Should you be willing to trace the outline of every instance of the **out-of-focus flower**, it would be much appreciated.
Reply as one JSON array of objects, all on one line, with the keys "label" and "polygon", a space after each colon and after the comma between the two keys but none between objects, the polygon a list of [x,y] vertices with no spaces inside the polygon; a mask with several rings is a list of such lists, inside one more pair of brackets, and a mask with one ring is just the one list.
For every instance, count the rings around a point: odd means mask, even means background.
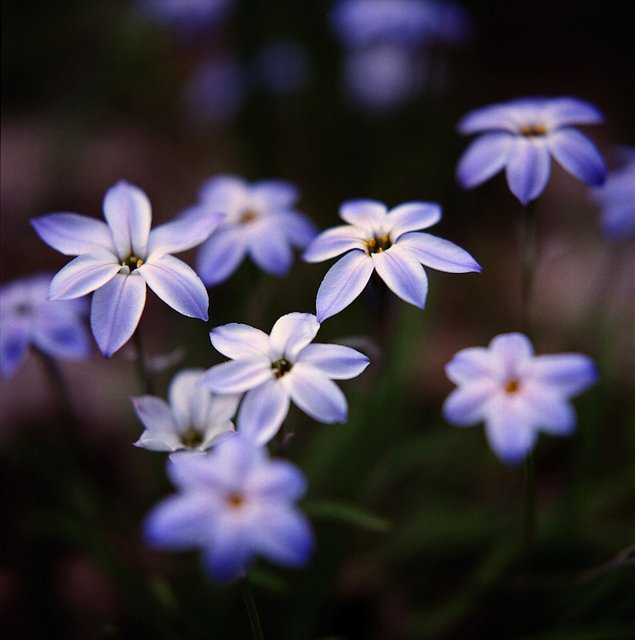
[{"label": "out-of-focus flower", "polygon": [[183,315],[207,320],[209,300],[205,286],[190,267],[170,254],[188,249],[201,243],[221,221],[222,214],[208,215],[193,211],[172,222],[161,225],[151,231],[151,206],[146,194],[136,186],[121,181],[107,191],[103,204],[104,215],[107,223],[74,213],[53,213],[33,219],[31,223],[41,238],[51,246],[64,254],[78,256],[56,274],[50,285],[50,299],[69,299],[78,298],[94,291],[90,315],[91,328],[102,354],[108,358],[128,341],[138,325],[146,301],[146,284],[167,304]]},{"label": "out-of-focus flower", "polygon": [[383,203],[372,200],[351,200],[343,203],[340,209],[340,216],[347,224],[324,231],[306,248],[303,258],[309,262],[320,262],[347,253],[327,273],[317,292],[317,317],[320,322],[342,310],[354,301],[365,287],[374,271],[398,297],[421,308],[425,306],[428,288],[427,276],[423,265],[442,271],[455,273],[480,272],[481,268],[468,252],[449,241],[418,231],[436,224],[441,219],[441,207],[437,204],[422,202],[407,202],[389,211]]},{"label": "out-of-focus flower", "polygon": [[210,216],[225,214],[224,222],[210,236],[200,249],[197,262],[197,271],[206,284],[212,286],[223,282],[234,272],[247,255],[265,272],[278,276],[285,276],[293,263],[293,248],[303,249],[317,232],[315,226],[302,214],[294,208],[299,196],[297,188],[289,182],[273,180],[256,182],[250,185],[244,180],[234,175],[219,175],[204,183],[200,193],[200,203],[191,209]]},{"label": "out-of-focus flower", "polygon": [[223,23],[233,6],[235,0],[138,0],[134,5],[137,15],[160,24],[171,26],[186,34],[195,34],[209,29]]},{"label": "out-of-focus flower", "polygon": [[486,348],[476,347],[460,350],[446,366],[446,374],[458,387],[447,398],[443,407],[443,414],[450,424],[463,427],[483,422],[491,449],[504,461],[513,465],[526,457],[533,447],[539,431],[557,435],[569,435],[575,430],[576,417],[569,400],[596,382],[598,375],[594,362],[586,356],[579,354],[552,354],[535,356],[531,342],[525,335],[517,333],[497,335]]},{"label": "out-of-focus flower", "polygon": [[85,300],[51,301],[48,297],[52,274],[37,274],[13,281],[0,287],[0,372],[5,377],[10,377],[15,373],[26,356],[30,345],[54,358],[71,360],[86,358],[90,352],[90,339],[85,323],[88,308]]},{"label": "out-of-focus flower", "polygon": [[215,393],[241,393],[246,392],[238,413],[237,424],[238,431],[262,445],[273,438],[287,415],[291,400],[303,411],[316,420],[325,423],[344,423],[347,418],[347,404],[345,396],[333,380],[354,378],[369,365],[368,357],[349,347],[329,344],[310,344],[320,328],[315,315],[303,313],[290,313],[277,320],[270,335],[248,325],[234,323],[214,328],[210,334],[211,342],[218,351],[233,360],[210,368],[202,381]]},{"label": "out-of-focus flower", "polygon": [[601,209],[601,227],[603,231],[609,238],[617,240],[635,234],[635,148],[629,147],[620,147],[616,154],[620,162],[619,166],[608,173],[606,182],[603,186],[594,190],[593,196]]},{"label": "out-of-focus flower", "polygon": [[300,91],[306,86],[309,76],[309,60],[306,48],[298,42],[290,40],[282,40],[269,44],[260,51],[253,64],[254,80],[272,94],[284,96]]},{"label": "out-of-focus flower", "polygon": [[155,507],[147,517],[144,527],[146,541],[155,548],[182,550],[200,548],[203,552],[204,565],[214,580],[223,582],[241,577],[255,556],[263,556],[275,563],[297,568],[307,562],[313,550],[313,535],[308,522],[295,504],[305,493],[306,482],[301,472],[289,462],[269,459],[265,450],[239,435],[221,443],[209,453],[195,456],[179,455],[168,460],[168,473],[178,492]]},{"label": "out-of-focus flower", "polygon": [[468,189],[479,185],[505,168],[508,187],[524,206],[541,195],[547,184],[551,169],[551,155],[567,171],[580,180],[592,186],[600,186],[606,177],[606,168],[603,158],[590,140],[571,125],[602,123],[602,117],[599,111],[589,103],[570,97],[553,98],[523,98],[474,110],[462,118],[458,125],[459,131],[464,134],[484,133],[474,140],[460,159],[457,169],[457,178],[462,187]]},{"label": "out-of-focus flower", "polygon": [[200,384],[204,369],[188,369],[180,372],[173,378],[168,391],[169,404],[160,398],[152,396],[144,396],[132,398],[134,408],[146,429],[134,445],[155,451],[167,451],[188,450],[203,451],[234,434],[234,427],[231,418],[235,415],[241,395],[216,395]]}]

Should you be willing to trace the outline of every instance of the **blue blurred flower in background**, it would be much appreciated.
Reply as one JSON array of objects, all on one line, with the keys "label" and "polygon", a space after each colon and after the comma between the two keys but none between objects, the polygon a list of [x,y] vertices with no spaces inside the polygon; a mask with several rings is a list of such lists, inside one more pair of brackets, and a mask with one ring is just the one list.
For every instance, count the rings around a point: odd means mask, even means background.
[{"label": "blue blurred flower in background", "polygon": [[235,414],[241,395],[216,395],[211,393],[208,388],[200,384],[204,373],[204,369],[185,369],[175,375],[168,390],[168,404],[161,398],[150,396],[132,397],[133,407],[146,429],[134,445],[153,451],[169,451],[188,450],[203,451],[234,434],[234,426],[231,420]]},{"label": "blue blurred flower in background", "polygon": [[149,544],[156,548],[181,550],[202,548],[204,564],[214,580],[226,581],[241,577],[255,556],[263,556],[278,564],[297,568],[307,562],[313,550],[313,535],[308,522],[295,504],[305,493],[306,482],[302,473],[290,462],[269,459],[265,450],[239,435],[220,444],[208,454],[172,457],[168,464],[168,473],[178,492],[155,507],[145,520],[145,536]]},{"label": "blue blurred flower in background", "polygon": [[597,124],[602,122],[602,115],[594,106],[581,100],[567,97],[553,98],[524,98],[480,108],[470,112],[461,119],[458,125],[459,132],[467,135],[477,133],[484,134],[472,142],[461,158],[457,168],[457,178],[462,187],[468,189],[478,186],[505,168],[508,187],[524,206],[540,196],[547,184],[551,169],[551,155],[563,168],[581,181],[593,186],[602,185],[606,175],[606,168],[603,158],[590,140],[571,125],[579,124]]},{"label": "blue blurred flower in background", "polygon": [[443,407],[444,417],[453,425],[463,427],[484,422],[487,438],[492,449],[504,462],[514,464],[525,458],[534,446],[539,430],[554,435],[570,435],[576,427],[576,417],[569,400],[595,383],[598,377],[596,365],[589,357],[579,354],[552,354],[535,356],[532,344],[525,335],[517,333],[497,335],[486,348],[473,347],[460,350],[446,366],[446,374],[458,387],[447,398]]},{"label": "blue blurred flower in background", "polygon": [[442,271],[455,273],[480,272],[481,268],[468,252],[448,241],[418,230],[434,225],[441,219],[441,207],[436,204],[421,202],[407,202],[389,211],[383,203],[372,200],[352,200],[343,203],[340,209],[340,216],[347,224],[323,231],[306,249],[303,258],[309,262],[320,262],[346,253],[326,274],[317,292],[317,318],[321,322],[341,311],[355,300],[366,286],[374,271],[398,297],[422,309],[425,305],[429,283],[423,265]]},{"label": "blue blurred flower in background", "polygon": [[275,276],[285,276],[293,263],[293,248],[303,249],[317,233],[317,229],[306,216],[294,209],[300,193],[291,182],[279,180],[265,180],[250,184],[236,176],[223,174],[215,177],[203,184],[200,193],[200,203],[192,207],[192,211],[198,211],[211,216],[222,214],[226,216],[222,223],[200,248],[197,261],[197,271],[208,286],[216,285],[230,277],[247,255],[264,271]]},{"label": "blue blurred flower in background", "polygon": [[48,297],[52,274],[36,274],[13,281],[0,287],[0,371],[4,377],[10,377],[15,373],[26,357],[30,345],[53,358],[67,360],[82,359],[90,355],[90,337],[84,321],[89,307],[85,300],[67,300],[51,301]]},{"label": "blue blurred flower in background", "polygon": [[33,219],[31,224],[46,243],[66,255],[78,256],[58,272],[51,282],[50,295],[52,299],[70,299],[80,297],[94,291],[91,307],[91,328],[103,356],[109,357],[127,342],[137,327],[146,302],[146,284],[168,305],[186,316],[207,320],[209,300],[205,287],[191,267],[169,254],[191,248],[201,243],[221,221],[222,215],[204,215],[193,211],[172,222],[161,225],[151,231],[151,206],[146,194],[136,186],[121,181],[109,189],[104,197],[103,208],[107,223],[74,213],[63,212],[50,214]]},{"label": "blue blurred flower in background", "polygon": [[303,411],[321,423],[346,422],[348,409],[346,397],[333,380],[355,378],[369,365],[369,358],[350,347],[328,344],[311,344],[320,327],[314,315],[305,313],[291,313],[278,318],[269,335],[260,330],[247,325],[235,323],[217,327],[209,334],[212,344],[220,352],[233,360],[210,368],[204,378],[204,383],[215,393],[245,393],[237,418],[238,432],[263,445],[275,436],[288,412],[291,400]]},{"label": "blue blurred flower in background", "polygon": [[223,23],[234,5],[234,0],[137,0],[134,6],[135,12],[140,16],[148,20],[171,27],[185,35],[191,35],[210,30]]}]

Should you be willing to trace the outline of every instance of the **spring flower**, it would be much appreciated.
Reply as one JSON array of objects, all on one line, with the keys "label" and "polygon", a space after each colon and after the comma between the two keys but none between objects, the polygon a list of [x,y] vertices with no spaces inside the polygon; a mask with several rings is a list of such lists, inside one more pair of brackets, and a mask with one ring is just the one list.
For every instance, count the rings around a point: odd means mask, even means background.
[{"label": "spring flower", "polygon": [[602,116],[596,108],[588,103],[574,98],[561,97],[557,98],[524,98],[505,103],[491,105],[468,113],[458,124],[459,131],[464,134],[484,133],[473,141],[461,158],[457,168],[457,178],[462,187],[468,189],[479,185],[505,168],[508,187],[524,206],[538,197],[544,191],[550,175],[551,155],[568,172],[583,182],[593,186],[600,186],[605,179],[606,171],[604,160],[590,140],[571,125],[602,123]]},{"label": "spring flower", "polygon": [[214,580],[223,582],[242,576],[255,556],[263,556],[275,563],[297,568],[307,562],[313,550],[313,535],[307,520],[294,504],[305,492],[305,479],[301,472],[289,462],[269,459],[266,450],[245,438],[238,436],[222,442],[209,453],[198,456],[183,455],[171,458],[168,463],[168,473],[178,492],[155,507],[147,517],[144,527],[146,541],[155,548],[181,550],[202,548],[204,565]]},{"label": "spring flower", "polygon": [[621,164],[615,169],[609,172],[605,184],[601,187],[594,190],[593,195],[601,210],[601,228],[607,237],[616,240],[635,234],[635,148],[629,147],[621,147],[617,154]]},{"label": "spring flower", "polygon": [[188,369],[180,372],[173,378],[168,391],[168,403],[158,397],[150,396],[137,397],[132,399],[134,409],[146,428],[138,441],[133,444],[153,451],[167,451],[188,450],[203,451],[234,434],[234,427],[231,418],[235,415],[240,399],[240,395],[216,395],[200,384],[204,369]]},{"label": "spring flower", "polygon": [[220,222],[221,215],[202,215],[194,211],[172,222],[161,225],[151,231],[151,205],[145,193],[137,187],[122,181],[107,190],[103,204],[106,223],[75,213],[53,213],[33,219],[32,225],[43,240],[63,254],[77,256],[56,274],[51,283],[50,299],[69,299],[78,298],[94,291],[90,315],[91,328],[102,354],[108,358],[128,341],[138,325],[146,301],[146,283],[165,303],[186,316],[207,320],[209,301],[205,287],[191,267],[169,254],[194,247],[204,240]]},{"label": "spring flower", "polygon": [[321,423],[344,423],[347,418],[347,404],[345,396],[333,380],[353,378],[360,374],[369,363],[368,357],[349,347],[329,344],[311,344],[320,327],[314,315],[303,313],[290,313],[277,320],[270,335],[248,325],[234,323],[214,328],[210,334],[211,342],[218,351],[233,360],[215,366],[208,370],[203,381],[215,393],[245,393],[237,418],[238,431],[260,444],[266,443],[275,435],[287,414],[291,400],[303,411]]},{"label": "spring flower", "polygon": [[37,274],[13,281],[0,287],[0,373],[5,377],[10,377],[15,373],[26,356],[30,345],[56,359],[80,359],[88,357],[90,350],[90,341],[88,332],[84,324],[87,308],[84,300],[60,301],[52,301],[47,298],[52,275],[48,274]]},{"label": "spring flower", "polygon": [[503,461],[512,464],[524,459],[534,446],[539,430],[554,435],[569,435],[575,430],[576,417],[569,400],[596,382],[598,375],[594,362],[586,356],[579,354],[555,354],[535,356],[531,342],[524,334],[510,333],[496,336],[486,348],[476,347],[460,350],[446,366],[446,374],[458,387],[446,399],[443,408],[444,417],[454,426],[470,426],[484,421],[487,438],[492,449]]},{"label": "spring flower", "polygon": [[283,277],[290,269],[293,259],[293,248],[304,248],[317,232],[314,226],[304,215],[294,209],[299,196],[296,187],[289,182],[273,180],[256,182],[250,185],[239,177],[230,175],[219,175],[203,184],[200,195],[201,203],[193,208],[214,215],[221,213],[226,215],[225,220],[200,249],[197,264],[197,271],[209,287],[223,282],[234,272],[247,254],[264,272]]},{"label": "spring flower", "polygon": [[328,271],[317,292],[317,316],[319,323],[339,312],[353,302],[365,287],[374,271],[398,297],[421,308],[425,306],[428,287],[427,277],[423,265],[442,271],[457,273],[480,271],[480,267],[469,253],[449,241],[417,231],[433,225],[441,219],[441,207],[436,204],[421,202],[408,202],[388,211],[384,204],[373,200],[352,200],[343,203],[340,209],[340,216],[347,224],[323,231],[305,250],[304,259],[309,262],[320,262],[345,253],[343,257]]}]

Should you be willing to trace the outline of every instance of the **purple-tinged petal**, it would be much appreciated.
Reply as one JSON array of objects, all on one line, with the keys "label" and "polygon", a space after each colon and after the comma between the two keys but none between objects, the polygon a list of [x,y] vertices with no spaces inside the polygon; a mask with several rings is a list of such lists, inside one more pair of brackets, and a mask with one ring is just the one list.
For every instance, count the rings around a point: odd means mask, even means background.
[{"label": "purple-tinged petal", "polygon": [[441,218],[441,206],[435,203],[421,202],[408,202],[396,207],[389,212],[384,221],[384,232],[388,233],[393,243],[405,233],[429,227],[437,223]]},{"label": "purple-tinged petal", "polygon": [[317,310],[317,318],[320,323],[341,311],[355,300],[366,286],[374,269],[373,261],[367,254],[361,251],[351,251],[334,264],[326,274],[318,290],[316,302]]},{"label": "purple-tinged petal", "polygon": [[203,282],[209,286],[214,286],[224,281],[235,271],[246,255],[247,248],[241,227],[222,227],[213,233],[200,249],[197,259],[197,270]]},{"label": "purple-tinged petal", "polygon": [[180,444],[175,421],[171,409],[162,399],[152,396],[132,397],[132,404],[137,415],[146,429],[139,441],[133,444],[150,450],[161,451],[174,451]]},{"label": "purple-tinged petal", "polygon": [[251,560],[253,553],[249,541],[249,528],[244,521],[226,517],[221,517],[216,520],[213,528],[210,532],[211,544],[205,548],[203,561],[206,568],[210,573],[213,579],[219,582],[227,582],[238,578],[246,569]]},{"label": "purple-tinged petal", "polygon": [[115,248],[108,224],[98,220],[74,213],[61,212],[38,217],[31,220],[31,224],[42,240],[58,251],[66,255],[77,255],[101,249],[106,249],[114,254]]},{"label": "purple-tinged petal", "polygon": [[599,186],[603,184],[607,173],[606,166],[602,157],[594,145],[585,135],[574,129],[567,128],[556,131],[548,136],[549,148],[554,157],[564,169],[583,182],[592,186]]},{"label": "purple-tinged petal", "polygon": [[285,377],[284,381],[289,391],[292,400],[300,409],[319,422],[328,423],[344,423],[347,419],[347,404],[345,396],[339,387],[318,370],[304,363],[300,362],[294,365],[290,373]]},{"label": "purple-tinged petal", "polygon": [[533,447],[536,439],[535,420],[525,409],[522,403],[504,397],[500,397],[490,404],[489,416],[485,424],[486,435],[491,448],[506,464],[517,464],[526,457]]},{"label": "purple-tinged petal", "polygon": [[0,328],[0,371],[3,377],[9,378],[16,372],[26,357],[29,345],[29,336],[25,329],[17,325],[7,326],[3,324]]},{"label": "purple-tinged petal", "polygon": [[120,258],[124,259],[131,255],[139,257],[145,257],[147,253],[147,246],[151,223],[151,206],[147,195],[139,188],[124,181],[120,181],[108,190],[104,198],[103,206],[104,214],[109,226]]},{"label": "purple-tinged petal", "polygon": [[248,186],[245,180],[236,176],[227,174],[221,174],[204,182],[199,192],[199,197],[203,202],[212,206],[215,212],[227,213],[239,210],[244,207],[247,201]]},{"label": "purple-tinged petal", "polygon": [[363,372],[370,362],[368,357],[352,348],[345,346],[333,344],[310,344],[301,351],[298,357],[298,363],[308,364],[317,369],[331,379],[349,379],[357,376]]},{"label": "purple-tinged petal", "polygon": [[442,411],[445,419],[450,423],[456,426],[471,426],[483,420],[486,414],[487,404],[500,388],[491,380],[477,379],[473,382],[467,383],[452,391],[444,403]]},{"label": "purple-tinged petal", "polygon": [[462,155],[457,166],[456,175],[460,186],[465,189],[470,189],[481,184],[502,170],[509,158],[510,152],[514,144],[514,137],[507,132],[497,132],[483,135],[474,140]]},{"label": "purple-tinged petal", "polygon": [[366,229],[370,229],[374,230],[379,228],[386,214],[387,210],[385,205],[378,201],[366,199],[344,201],[340,208],[339,214],[342,219],[352,225],[359,226]]},{"label": "purple-tinged petal", "polygon": [[263,445],[270,441],[277,433],[289,410],[289,396],[281,380],[272,379],[251,390],[246,394],[240,407],[237,420],[238,433],[259,445]]},{"label": "purple-tinged petal", "polygon": [[143,279],[137,275],[130,275],[116,274],[109,282],[97,290],[93,295],[91,307],[90,322],[93,334],[100,350],[105,357],[110,357],[130,339],[138,324],[145,305],[146,295],[146,285]]},{"label": "purple-tinged petal", "polygon": [[51,281],[50,290],[50,296],[51,300],[76,298],[87,294],[105,285],[117,274],[121,267],[113,254],[104,250],[81,255],[73,259],[58,272]]},{"label": "purple-tinged petal", "polygon": [[304,215],[294,211],[284,211],[271,216],[279,227],[277,228],[283,230],[290,243],[295,247],[301,249],[308,245],[318,233],[317,227]]},{"label": "purple-tinged petal", "polygon": [[503,376],[509,376],[516,377],[520,375],[530,363],[534,353],[534,350],[531,342],[525,335],[518,333],[509,333],[507,334],[501,334],[492,339],[489,344],[489,348],[497,364],[497,368]]},{"label": "purple-tinged petal", "polygon": [[234,359],[251,357],[256,356],[267,356],[269,352],[269,335],[258,329],[245,324],[237,323],[232,323],[216,327],[210,333],[210,339],[214,348],[227,357]]},{"label": "purple-tinged petal", "polygon": [[423,265],[440,271],[454,273],[481,272],[481,267],[468,252],[450,241],[422,232],[411,232],[402,236],[396,245],[400,250],[404,250]]},{"label": "purple-tinged petal", "polygon": [[250,198],[263,208],[269,210],[277,210],[288,209],[294,206],[299,198],[299,190],[293,183],[282,180],[263,180],[252,184],[250,190]]},{"label": "purple-tinged petal", "polygon": [[448,378],[455,384],[466,384],[481,378],[494,377],[497,373],[497,360],[488,349],[481,347],[471,347],[461,350],[455,354],[450,362],[446,364],[445,371]]},{"label": "purple-tinged petal", "polygon": [[184,429],[197,426],[194,422],[194,413],[198,410],[206,414],[211,402],[211,393],[208,388],[200,383],[205,370],[197,368],[181,370],[173,377],[168,390],[168,401],[174,418],[173,423],[175,428],[182,433]]},{"label": "purple-tinged petal", "polygon": [[507,183],[511,191],[520,201],[524,205],[535,199],[544,191],[550,174],[550,157],[547,142],[543,139],[516,137],[514,141],[514,147],[510,154],[506,170]]},{"label": "purple-tinged petal", "polygon": [[248,251],[254,261],[259,268],[268,273],[276,276],[281,277],[287,274],[293,262],[293,252],[285,234],[276,232],[274,233],[268,233],[258,237],[251,236],[248,242]]},{"label": "purple-tinged petal", "polygon": [[83,324],[78,321],[77,317],[69,318],[51,315],[38,319],[33,337],[34,344],[41,350],[55,358],[62,359],[79,359],[87,357],[90,353],[90,341],[88,333]]},{"label": "purple-tinged petal", "polygon": [[535,421],[535,426],[545,432],[555,435],[570,435],[575,430],[576,424],[575,412],[570,404],[551,389],[530,383],[524,383],[520,392],[521,398]]},{"label": "purple-tinged petal", "polygon": [[224,214],[220,213],[211,214],[199,207],[195,207],[183,214],[176,220],[158,226],[151,231],[148,242],[148,255],[150,260],[161,255],[181,252],[203,243],[225,218]]},{"label": "purple-tinged petal", "polygon": [[395,294],[402,299],[420,308],[424,308],[428,289],[428,282],[426,273],[420,263],[405,252],[399,250],[399,245],[393,245],[389,250],[371,254],[373,264],[378,274]]},{"label": "purple-tinged petal", "polygon": [[295,465],[283,460],[272,460],[268,465],[256,467],[249,475],[246,491],[255,495],[260,499],[274,499],[288,501],[294,501],[299,499],[305,494],[307,485],[305,476]]},{"label": "purple-tinged petal", "polygon": [[306,347],[316,336],[320,326],[314,314],[294,312],[285,315],[279,318],[272,327],[270,338],[271,357],[277,359],[284,356],[289,360],[293,362],[300,351]]},{"label": "purple-tinged petal", "polygon": [[180,260],[170,255],[164,255],[150,263],[146,262],[137,270],[142,277],[155,294],[175,310],[187,316],[207,320],[209,300],[206,288],[193,269]]},{"label": "purple-tinged petal", "polygon": [[319,234],[308,246],[303,255],[303,259],[308,262],[320,262],[332,258],[352,249],[358,249],[365,250],[364,240],[367,234],[357,227],[350,225],[342,225],[325,231]]},{"label": "purple-tinged petal", "polygon": [[202,383],[215,393],[227,394],[242,393],[273,379],[273,374],[270,360],[262,355],[262,357],[233,360],[211,367],[203,376]]},{"label": "purple-tinged petal", "polygon": [[307,521],[301,513],[294,508],[277,506],[271,508],[260,517],[258,529],[252,531],[252,544],[254,551],[277,563],[285,566],[296,567],[304,565],[310,557],[314,545],[312,531]]},{"label": "purple-tinged petal", "polygon": [[591,358],[581,354],[548,354],[536,356],[526,368],[526,373],[529,378],[542,385],[549,387],[562,396],[569,397],[579,394],[597,382],[599,376],[597,366]]},{"label": "purple-tinged petal", "polygon": [[517,121],[515,117],[514,109],[505,104],[497,104],[474,110],[466,114],[459,122],[457,126],[458,130],[463,134],[471,134],[489,130],[502,131],[513,133],[517,130]]},{"label": "purple-tinged petal", "polygon": [[551,128],[558,128],[562,126],[573,124],[597,124],[602,123],[604,119],[600,111],[595,107],[589,103],[578,99],[566,97],[552,99],[545,107],[544,112]]}]

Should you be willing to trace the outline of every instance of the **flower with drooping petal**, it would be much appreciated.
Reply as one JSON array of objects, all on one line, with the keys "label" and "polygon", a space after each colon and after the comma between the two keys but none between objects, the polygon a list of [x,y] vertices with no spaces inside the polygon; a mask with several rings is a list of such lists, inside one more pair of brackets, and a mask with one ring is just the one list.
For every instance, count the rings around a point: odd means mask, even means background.
[{"label": "flower with drooping petal", "polygon": [[103,204],[105,223],[76,213],[60,212],[35,218],[31,222],[36,231],[45,242],[65,255],[77,256],[56,274],[51,283],[50,298],[55,300],[79,298],[94,291],[91,307],[90,322],[95,339],[103,355],[109,358],[130,339],[138,324],[146,301],[146,284],[167,304],[183,315],[207,320],[209,300],[205,287],[197,275],[186,263],[170,255],[199,245],[222,220],[221,214],[209,215],[193,212],[150,230],[152,214],[149,199],[141,189],[122,180],[106,192]]},{"label": "flower with drooping petal", "polygon": [[458,386],[447,398],[443,407],[444,417],[453,425],[463,427],[483,422],[490,447],[506,463],[513,464],[523,460],[533,448],[539,431],[555,435],[569,435],[575,430],[576,416],[569,400],[595,383],[598,377],[596,366],[590,357],[575,353],[535,355],[532,344],[524,334],[510,333],[495,337],[487,348],[477,347],[463,349],[456,354],[445,368],[448,378]]},{"label": "flower with drooping petal", "polygon": [[171,457],[168,462],[168,473],[178,492],[157,505],[147,517],[144,526],[145,538],[153,548],[183,550],[200,548],[203,553],[203,562],[212,579],[223,582],[242,576],[255,557],[262,556],[277,564],[289,567],[300,567],[308,561],[313,549],[313,535],[309,523],[295,504],[305,493],[306,481],[299,469],[287,461],[269,459],[266,449],[239,435],[221,443],[210,452],[193,456],[183,455]]},{"label": "flower with drooping petal", "polygon": [[13,281],[0,287],[0,373],[5,377],[12,376],[26,357],[29,346],[33,345],[37,349],[55,359],[73,360],[87,358],[90,353],[90,339],[85,323],[88,308],[84,300],[52,301],[47,298],[52,274],[36,274]]},{"label": "flower with drooping petal", "polygon": [[593,191],[593,196],[601,209],[601,227],[606,236],[615,241],[635,234],[635,148],[629,147],[620,147],[616,154],[620,162],[618,167],[608,173],[606,183]]},{"label": "flower with drooping petal", "polygon": [[597,186],[602,184],[606,175],[606,167],[603,158],[590,140],[573,126],[602,123],[602,116],[596,108],[585,101],[568,97],[553,98],[523,98],[474,110],[462,118],[458,125],[459,132],[468,135],[476,133],[483,134],[474,140],[460,159],[457,169],[457,178],[461,186],[467,189],[475,187],[492,177],[504,168],[509,188],[524,206],[539,197],[546,187],[550,174],[552,156],[568,172],[586,184]]},{"label": "flower with drooping petal", "polygon": [[351,200],[343,203],[340,209],[340,216],[347,224],[324,231],[306,248],[303,258],[309,262],[320,262],[345,253],[343,257],[328,271],[317,292],[317,317],[320,322],[344,309],[356,299],[365,287],[374,271],[398,297],[420,308],[425,306],[428,284],[424,266],[451,273],[480,272],[481,268],[469,253],[451,242],[418,230],[434,225],[441,219],[441,206],[425,202],[407,202],[389,211],[383,203],[372,200]]},{"label": "flower with drooping petal", "polygon": [[203,184],[200,195],[200,204],[193,209],[207,212],[211,215],[222,213],[226,215],[225,220],[200,249],[197,262],[197,271],[208,286],[216,285],[227,279],[238,267],[248,254],[262,271],[276,276],[285,276],[293,263],[293,248],[302,249],[315,235],[317,231],[313,224],[294,208],[299,196],[295,186],[287,181],[271,180],[256,182],[250,185],[244,180],[234,175],[219,175]]},{"label": "flower with drooping petal", "polygon": [[206,386],[201,385],[204,369],[185,369],[174,376],[168,391],[168,404],[163,399],[153,396],[132,397],[133,407],[146,429],[134,445],[154,451],[166,451],[173,452],[181,450],[204,451],[235,434],[232,419],[236,412],[241,395],[213,395]]},{"label": "flower with drooping petal", "polygon": [[291,401],[311,417],[322,423],[344,423],[347,418],[347,403],[344,394],[332,380],[356,378],[367,366],[370,359],[350,347],[332,344],[311,344],[320,327],[314,315],[306,313],[290,313],[279,318],[274,325],[270,335],[248,325],[233,323],[214,328],[210,334],[211,343],[221,353],[232,360],[208,369],[203,381],[214,393],[245,393],[237,418],[237,431],[261,444],[265,444],[274,437],[287,415]]}]

